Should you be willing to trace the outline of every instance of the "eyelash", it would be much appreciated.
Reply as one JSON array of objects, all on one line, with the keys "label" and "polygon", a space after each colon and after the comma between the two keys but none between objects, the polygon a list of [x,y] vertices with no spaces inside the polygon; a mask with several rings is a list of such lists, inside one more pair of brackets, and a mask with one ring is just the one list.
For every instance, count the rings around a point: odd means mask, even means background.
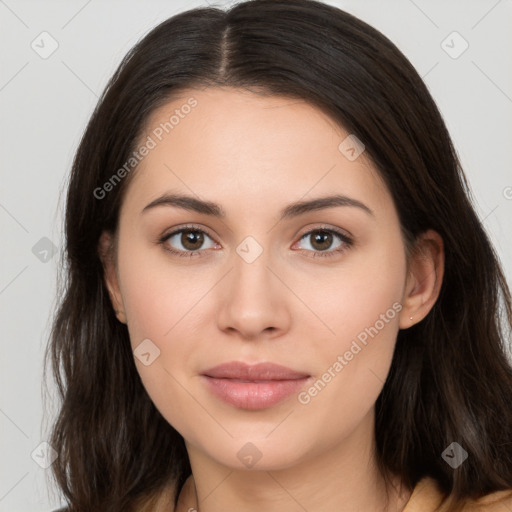
[{"label": "eyelash", "polygon": [[[318,257],[333,257],[342,253],[352,247],[354,243],[353,240],[344,233],[333,228],[329,228],[320,226],[304,233],[299,239],[300,241],[307,236],[317,232],[329,233],[337,235],[343,243],[339,248],[333,250],[317,251],[302,249],[308,252],[313,252],[313,258]],[[207,232],[194,225],[186,225],[177,230],[165,235],[159,239],[158,243],[164,246],[165,250],[179,257],[190,258],[196,256],[201,257],[204,250],[188,251],[183,251],[174,249],[165,243],[175,235],[187,231],[204,234],[213,239]]]}]

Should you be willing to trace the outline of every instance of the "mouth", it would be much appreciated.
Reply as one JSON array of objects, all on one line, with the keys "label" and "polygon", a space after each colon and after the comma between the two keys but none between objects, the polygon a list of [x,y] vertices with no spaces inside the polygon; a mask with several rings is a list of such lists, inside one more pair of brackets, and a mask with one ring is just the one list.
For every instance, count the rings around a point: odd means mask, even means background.
[{"label": "mouth", "polygon": [[298,392],[312,376],[303,372],[299,372],[283,366],[270,363],[262,363],[255,365],[248,365],[239,361],[234,361],[216,366],[203,372],[201,376],[208,388],[214,395],[230,405],[243,409],[256,410],[269,408],[281,402],[293,394]]}]

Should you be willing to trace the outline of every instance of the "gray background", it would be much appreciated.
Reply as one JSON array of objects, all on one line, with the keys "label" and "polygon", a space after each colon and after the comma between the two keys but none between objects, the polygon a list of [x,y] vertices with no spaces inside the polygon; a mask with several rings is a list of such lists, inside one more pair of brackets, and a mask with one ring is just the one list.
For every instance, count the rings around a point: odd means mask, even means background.
[{"label": "gray background", "polygon": [[[0,0],[1,43],[0,90],[2,159],[0,197],[0,219],[2,234],[0,304],[2,318],[0,374],[0,512],[51,511],[60,504],[58,495],[47,491],[46,471],[30,457],[33,452],[40,455],[55,408],[42,400],[42,355],[48,336],[51,312],[55,304],[55,280],[60,256],[64,182],[81,134],[103,88],[125,53],[156,24],[177,12],[208,3],[204,1],[108,1],[104,0],[58,1]],[[405,53],[425,80],[444,117],[462,161],[476,201],[477,209],[504,265],[508,281],[512,283],[512,175],[511,171],[512,69],[509,58],[512,47],[512,0],[435,1],[419,0],[373,1],[343,0],[326,2],[349,11],[383,32]],[[45,30],[59,44],[56,51],[44,60],[30,45],[42,52],[51,49],[49,36],[39,36]],[[228,6],[231,2],[219,2],[215,5]],[[464,39],[470,46],[458,56],[465,45]],[[49,411],[43,421],[43,409]],[[52,255],[52,243],[57,251]]]}]

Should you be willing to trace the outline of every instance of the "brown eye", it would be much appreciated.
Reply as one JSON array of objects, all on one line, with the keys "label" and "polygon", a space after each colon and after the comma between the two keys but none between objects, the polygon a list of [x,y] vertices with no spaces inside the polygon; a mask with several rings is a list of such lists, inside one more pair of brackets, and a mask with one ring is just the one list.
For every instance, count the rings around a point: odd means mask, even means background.
[{"label": "brown eye", "polygon": [[[351,238],[343,233],[333,229],[318,228],[305,233],[300,239],[300,241],[310,239],[309,246],[311,247],[304,249],[311,253],[313,257],[325,257],[334,256],[346,250],[352,246],[353,242]],[[338,239],[337,245],[332,245],[336,243],[336,239]]]},{"label": "brown eye", "polygon": [[[165,236],[159,242],[164,245],[165,249],[174,254],[181,256],[186,256],[201,255],[204,249],[212,248],[215,244],[209,235],[201,229],[193,227],[184,227]],[[204,246],[208,238],[212,241],[210,247],[204,247]]]}]

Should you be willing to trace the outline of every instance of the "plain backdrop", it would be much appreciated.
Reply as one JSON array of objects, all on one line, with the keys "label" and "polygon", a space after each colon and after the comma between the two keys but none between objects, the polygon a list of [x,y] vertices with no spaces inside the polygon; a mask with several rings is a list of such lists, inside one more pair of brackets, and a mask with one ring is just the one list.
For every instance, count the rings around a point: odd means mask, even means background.
[{"label": "plain backdrop", "polygon": [[[59,496],[47,490],[46,470],[34,461],[43,449],[54,410],[51,403],[42,402],[42,361],[55,302],[56,276],[62,244],[63,185],[83,130],[103,88],[126,52],[156,24],[177,13],[209,2],[205,1],[126,1],[88,0],[44,1],[0,0],[0,105],[1,155],[0,220],[2,239],[0,286],[1,329],[0,402],[0,512],[50,511],[60,506]],[[512,67],[510,57],[512,45],[512,0],[341,0],[326,2],[351,12],[384,33],[402,50],[422,76],[442,112],[470,182],[479,215],[493,241],[511,284],[512,280],[512,149]],[[217,2],[217,6],[228,7],[233,2]]]}]

